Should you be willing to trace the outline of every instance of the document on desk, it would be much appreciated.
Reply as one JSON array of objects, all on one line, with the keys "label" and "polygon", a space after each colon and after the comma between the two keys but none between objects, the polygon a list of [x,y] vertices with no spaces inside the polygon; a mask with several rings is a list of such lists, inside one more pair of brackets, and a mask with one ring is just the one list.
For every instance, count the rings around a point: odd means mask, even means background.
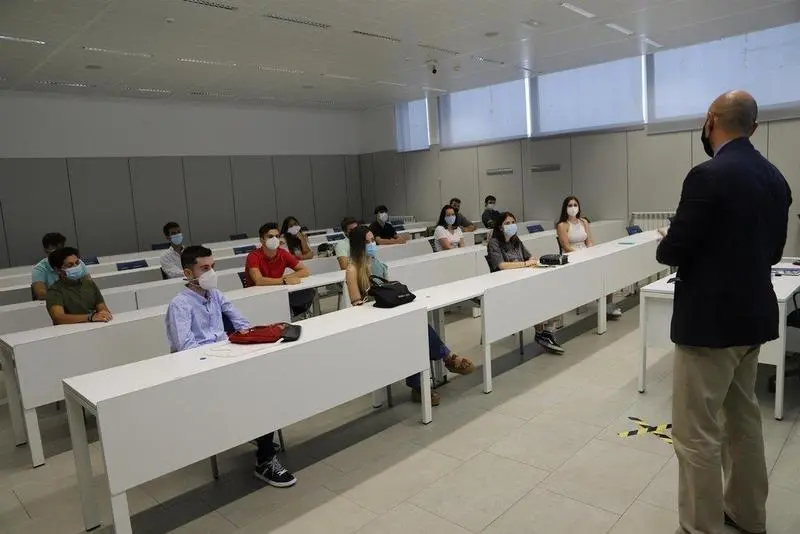
[{"label": "document on desk", "polygon": [[[226,344],[226,345],[210,347],[205,353],[208,356],[219,358],[237,358],[256,352],[260,347],[258,344],[246,345],[232,344]],[[281,338],[278,342],[282,342]]]}]

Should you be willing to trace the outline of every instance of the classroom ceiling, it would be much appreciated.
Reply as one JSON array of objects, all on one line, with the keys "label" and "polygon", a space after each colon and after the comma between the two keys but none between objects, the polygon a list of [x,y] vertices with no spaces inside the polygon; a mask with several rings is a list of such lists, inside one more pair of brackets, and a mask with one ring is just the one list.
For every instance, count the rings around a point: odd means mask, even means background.
[{"label": "classroom ceiling", "polygon": [[21,90],[171,100],[190,100],[347,109],[364,109],[449,92],[673,48],[800,21],[800,0],[573,0],[569,3],[553,0],[1,0],[0,5],[0,88]]}]

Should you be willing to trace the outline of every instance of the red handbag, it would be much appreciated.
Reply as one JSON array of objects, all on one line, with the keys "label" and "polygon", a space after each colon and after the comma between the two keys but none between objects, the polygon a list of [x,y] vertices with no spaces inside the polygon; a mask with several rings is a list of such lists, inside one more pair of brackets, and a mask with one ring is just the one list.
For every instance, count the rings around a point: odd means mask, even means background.
[{"label": "red handbag", "polygon": [[287,342],[296,341],[301,336],[301,326],[288,323],[275,323],[270,325],[256,326],[243,333],[237,332],[230,334],[228,338],[231,343],[238,344],[253,344],[274,343],[280,341]]}]

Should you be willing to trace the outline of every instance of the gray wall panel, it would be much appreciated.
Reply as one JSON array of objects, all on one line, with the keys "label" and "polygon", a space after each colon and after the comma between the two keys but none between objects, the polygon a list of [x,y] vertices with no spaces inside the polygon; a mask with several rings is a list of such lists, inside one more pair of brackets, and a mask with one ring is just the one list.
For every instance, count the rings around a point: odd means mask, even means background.
[{"label": "gray wall panel", "polygon": [[189,244],[193,243],[191,227],[188,220],[182,161],[180,157],[146,157],[129,159],[138,239],[140,250],[150,250],[151,244],[165,242],[162,230],[164,224],[169,221],[175,221],[181,225],[185,241]]},{"label": "gray wall panel", "polygon": [[374,217],[374,209],[377,205],[375,197],[375,177],[374,158],[373,154],[359,155],[359,170],[361,181],[361,185],[363,214],[365,221],[371,221]]},{"label": "gray wall panel", "polygon": [[347,205],[346,214],[358,218],[364,218],[362,196],[362,190],[359,160],[359,156],[345,156],[346,177],[347,185]]},{"label": "gray wall panel", "polygon": [[224,156],[211,156],[207,157],[183,157],[184,173],[189,220],[194,242],[198,244],[226,240],[236,230],[236,221],[229,158]]},{"label": "gray wall panel", "polygon": [[573,193],[580,199],[582,212],[594,220],[607,219],[627,219],[629,215],[628,208],[627,141],[625,132],[617,133],[577,136],[572,138],[571,152],[572,156]]},{"label": "gray wall panel", "polygon": [[689,132],[683,132],[654,135],[647,135],[645,131],[628,132],[628,159],[630,211],[671,211],[677,208],[683,181],[692,165],[691,161],[694,139],[699,144],[699,136],[695,137]]},{"label": "gray wall panel", "polygon": [[[442,206],[450,197],[443,199],[440,187],[439,168],[439,147],[433,147],[429,150],[405,153],[405,181],[407,189],[407,198],[409,215],[414,215],[418,220],[433,221],[437,220]],[[465,209],[465,215],[472,211]]]},{"label": "gray wall panel", "polygon": [[478,196],[478,161],[477,148],[462,148],[464,149],[444,150],[439,153],[439,170],[442,205],[451,198],[456,197],[462,200],[461,209],[466,217],[474,222],[479,221],[483,210],[483,201]]},{"label": "gray wall panel", "polygon": [[266,222],[277,220],[277,212],[273,165],[272,156],[235,156],[230,158],[231,170],[236,218],[236,233],[245,233],[251,237],[257,237],[260,226]]},{"label": "gray wall panel", "polygon": [[[490,194],[498,198],[498,207],[513,212],[519,220],[524,219],[523,206],[521,141],[516,141],[500,144],[478,147],[478,169],[479,197],[481,199],[480,214],[483,210],[482,199]],[[493,169],[510,169],[510,174],[488,175],[487,171]]]},{"label": "gray wall panel", "polygon": [[[769,124],[768,139],[768,149],[769,159],[783,174],[792,189],[794,200],[789,212],[789,220],[787,241],[783,255],[792,256],[800,255],[800,236],[797,217],[800,212],[800,167],[800,151],[797,146],[797,140],[800,136],[800,119],[790,121],[777,121]],[[763,124],[759,129],[763,128]]]},{"label": "gray wall panel", "polygon": [[43,256],[41,237],[48,232],[59,232],[66,236],[69,244],[78,245],[76,238],[70,189],[65,159],[0,159],[0,202],[2,202],[7,244],[12,265],[24,265],[38,262]]},{"label": "gray wall panel", "polygon": [[[564,198],[572,193],[571,147],[569,138],[553,138],[540,140],[522,141],[523,157],[523,170],[524,220],[542,219],[555,222],[559,215],[562,202]],[[536,165],[548,165],[555,164],[561,165],[558,171],[531,172],[531,166]]]},{"label": "gray wall panel", "polygon": [[311,167],[314,197],[316,228],[337,228],[348,209],[346,168],[344,156],[312,156],[311,161]]},{"label": "gray wall panel", "polygon": [[279,225],[286,216],[295,216],[301,224],[315,230],[318,226],[315,218],[313,188],[310,162],[310,158],[306,156],[275,156],[274,161],[276,197],[277,203],[278,221]]},{"label": "gray wall panel", "polygon": [[403,158],[401,154],[394,152],[379,152],[374,155],[374,173],[375,201],[376,205],[387,205],[390,215],[409,215],[406,193]]},{"label": "gray wall panel", "polygon": [[9,267],[10,265],[8,254],[8,251],[6,239],[6,232],[3,213],[2,206],[2,202],[0,202],[0,267]]},{"label": "gray wall panel", "polygon": [[70,187],[72,196],[77,239],[84,254],[94,256],[129,253],[138,249],[129,166],[126,158],[78,158],[67,160]]}]

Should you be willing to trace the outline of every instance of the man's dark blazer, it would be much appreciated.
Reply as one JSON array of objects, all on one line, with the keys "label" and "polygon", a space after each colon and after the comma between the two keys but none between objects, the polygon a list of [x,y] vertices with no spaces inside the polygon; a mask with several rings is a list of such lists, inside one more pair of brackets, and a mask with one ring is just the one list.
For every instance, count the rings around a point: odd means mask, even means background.
[{"label": "man's dark blazer", "polygon": [[777,300],[771,284],[771,266],[780,261],[787,236],[788,210],[791,203],[791,191],[783,175],[743,137],[723,145],[712,159],[693,167],[684,181],[679,205],[667,235],[658,246],[657,259],[662,264],[678,267],[675,289],[671,336],[673,342],[680,345],[716,348],[758,345],[777,338],[779,322]]}]

